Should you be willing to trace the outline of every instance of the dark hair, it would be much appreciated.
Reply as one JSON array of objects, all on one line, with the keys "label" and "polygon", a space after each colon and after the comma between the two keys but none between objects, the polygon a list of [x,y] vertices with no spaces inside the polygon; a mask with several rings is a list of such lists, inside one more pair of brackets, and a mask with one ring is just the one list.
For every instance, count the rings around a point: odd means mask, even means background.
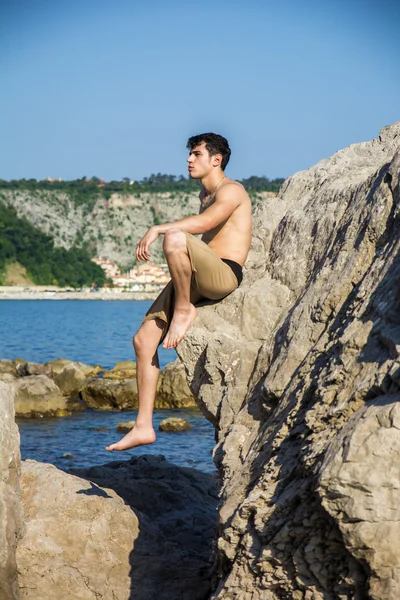
[{"label": "dark hair", "polygon": [[211,157],[217,154],[222,154],[221,169],[224,171],[230,159],[231,151],[227,139],[218,134],[212,133],[205,133],[190,137],[186,147],[190,150],[204,142]]}]

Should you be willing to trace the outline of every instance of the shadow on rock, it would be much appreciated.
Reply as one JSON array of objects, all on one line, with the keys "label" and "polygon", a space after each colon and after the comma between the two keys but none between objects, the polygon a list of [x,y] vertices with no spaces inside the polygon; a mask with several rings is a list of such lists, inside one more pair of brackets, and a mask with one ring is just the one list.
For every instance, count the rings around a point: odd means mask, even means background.
[{"label": "shadow on rock", "polygon": [[96,485],[114,490],[135,513],[139,521],[139,535],[130,556],[131,574],[131,600],[170,600],[174,598],[185,600],[206,600],[211,593],[210,582],[214,539],[216,535],[218,491],[215,478],[194,469],[179,467],[166,461],[164,457],[146,455],[124,461],[117,461],[85,470],[73,470],[69,472],[91,481],[95,494]]}]

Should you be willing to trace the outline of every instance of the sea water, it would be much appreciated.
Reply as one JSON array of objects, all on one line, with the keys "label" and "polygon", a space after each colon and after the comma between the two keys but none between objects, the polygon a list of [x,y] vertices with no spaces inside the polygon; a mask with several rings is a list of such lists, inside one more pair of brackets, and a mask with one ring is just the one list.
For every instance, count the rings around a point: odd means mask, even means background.
[{"label": "sea water", "polygon": [[[27,361],[43,363],[59,357],[88,364],[99,365],[109,370],[119,361],[134,360],[132,338],[151,302],[144,301],[56,300],[1,300],[0,305],[0,359],[22,358]],[[19,419],[22,458],[52,463],[61,468],[81,468],[102,464],[111,460],[123,460],[133,455],[150,454],[161,454],[177,465],[194,467],[206,472],[214,470],[211,453],[214,442],[214,428],[198,410],[155,410],[154,422],[156,431],[161,420],[170,416],[187,418],[193,429],[178,433],[157,433],[157,440],[154,444],[122,453],[108,453],[104,447],[122,437],[115,431],[117,422],[135,420],[137,411],[123,412],[108,412],[92,410],[57,419]],[[175,351],[160,348],[159,352],[161,368],[177,358]]]}]

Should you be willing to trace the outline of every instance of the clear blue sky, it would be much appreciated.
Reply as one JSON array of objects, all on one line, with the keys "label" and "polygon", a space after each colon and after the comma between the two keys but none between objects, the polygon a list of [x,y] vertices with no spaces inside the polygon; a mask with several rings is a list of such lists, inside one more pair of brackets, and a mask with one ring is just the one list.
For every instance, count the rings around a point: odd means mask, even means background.
[{"label": "clear blue sky", "polygon": [[186,175],[186,138],[204,131],[217,131],[229,139],[233,154],[226,175],[239,179],[252,175],[285,176],[308,167],[349,144],[377,137],[380,128],[400,119],[399,30],[400,3],[388,0],[308,0],[241,1],[117,0],[0,0],[0,175],[1,179],[58,177],[69,179],[94,175],[109,180],[127,176],[137,180],[156,172]]}]

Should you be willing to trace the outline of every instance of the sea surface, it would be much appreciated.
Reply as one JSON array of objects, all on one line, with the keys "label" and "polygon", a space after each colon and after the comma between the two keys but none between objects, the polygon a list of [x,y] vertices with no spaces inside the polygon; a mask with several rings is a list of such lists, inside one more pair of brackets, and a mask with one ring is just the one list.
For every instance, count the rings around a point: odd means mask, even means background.
[{"label": "sea surface", "polygon": [[[112,368],[118,361],[135,360],[131,339],[152,301],[46,300],[1,300],[0,305],[0,359],[22,358],[28,361],[42,363],[59,357],[94,365],[100,365],[106,369]],[[157,441],[151,445],[124,452],[108,453],[104,447],[122,437],[115,431],[117,423],[135,420],[137,411],[123,412],[108,412],[92,410],[57,419],[19,419],[22,458],[52,463],[62,469],[90,467],[114,460],[129,459],[132,455],[161,454],[179,466],[193,467],[208,473],[215,469],[210,453],[214,445],[214,428],[198,410],[155,410],[154,421],[156,431],[161,420],[171,416],[185,417],[193,427],[188,432],[172,433],[157,432]],[[160,368],[177,358],[175,351],[159,349]]]}]

